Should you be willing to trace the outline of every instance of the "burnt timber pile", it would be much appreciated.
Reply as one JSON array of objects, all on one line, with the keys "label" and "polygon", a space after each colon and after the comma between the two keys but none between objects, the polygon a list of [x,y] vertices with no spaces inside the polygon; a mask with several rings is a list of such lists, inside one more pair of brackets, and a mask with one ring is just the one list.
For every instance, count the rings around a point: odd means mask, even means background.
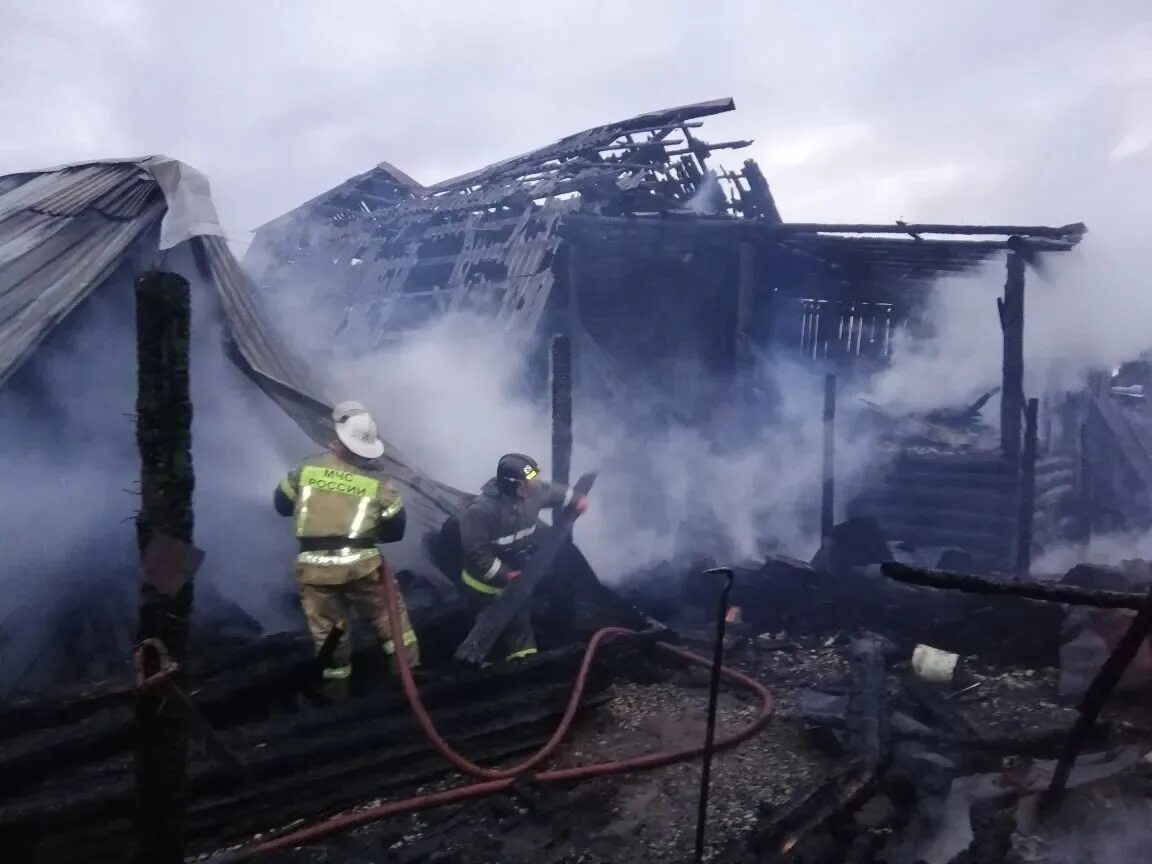
[{"label": "burnt timber pile", "polygon": [[[0,178],[0,383],[10,384],[0,395],[19,410],[71,402],[48,370],[61,353],[78,357],[65,384],[91,383],[126,408],[124,441],[110,433],[90,441],[91,449],[69,455],[74,470],[96,476],[102,519],[94,561],[12,559],[5,590],[17,603],[6,608],[0,651],[6,693],[13,682],[35,694],[7,699],[0,706],[0,828],[6,853],[23,860],[123,861],[131,843],[138,790],[132,750],[140,743],[137,684],[132,680],[133,636],[159,636],[177,650],[184,637],[168,638],[153,625],[187,625],[188,604],[175,604],[133,634],[134,592],[160,572],[134,555],[118,563],[116,538],[131,539],[132,527],[106,508],[107,487],[128,487],[144,467],[143,520],[151,524],[175,487],[192,488],[187,422],[217,423],[216,397],[230,388],[241,401],[263,392],[285,414],[262,417],[271,447],[286,420],[305,432],[291,446],[299,451],[330,440],[330,406],[320,376],[299,363],[267,320],[247,278],[214,228],[206,181],[187,165],[156,158],[87,164]],[[365,800],[381,773],[410,786],[448,771],[416,730],[396,691],[371,696],[382,674],[378,650],[358,653],[360,706],[329,712],[311,709],[312,648],[299,631],[267,637],[237,602],[218,598],[211,582],[198,577],[192,614],[187,684],[148,702],[170,793],[179,792],[178,746],[182,728],[194,733],[204,751],[189,763],[188,842],[205,852],[247,831],[268,830],[291,812],[303,816]],[[451,581],[440,569],[439,527],[468,497],[431,479],[389,448],[382,460],[405,492],[411,537],[389,556],[409,597],[429,666],[443,673],[424,689],[433,719],[470,756],[488,762],[535,747],[556,726],[580,659],[572,647],[606,624],[642,631],[652,623],[601,585],[575,546],[567,544],[556,560],[565,590],[534,597],[544,654],[508,681],[507,671],[455,674],[449,659],[471,623]],[[270,511],[263,492],[255,515],[234,494],[238,477],[262,490],[233,439],[222,449],[197,431],[190,437],[198,476],[180,519],[196,504],[196,541],[208,545],[208,567],[220,565],[245,578],[260,577],[232,556]],[[171,271],[160,276],[188,290],[192,321],[179,334],[132,336],[131,287],[140,271],[162,257]],[[58,621],[35,604],[19,606],[24,590],[48,585],[64,596]],[[199,526],[223,500],[230,523],[219,549]],[[273,542],[253,567],[281,574],[292,553],[290,534],[282,555]],[[600,670],[591,680],[584,707],[601,703],[607,679]],[[64,411],[56,422],[93,431],[82,411]],[[187,381],[179,410],[166,413],[163,401]],[[136,420],[140,453],[121,453]],[[140,375],[144,355],[171,368]],[[162,532],[186,537],[187,522]],[[181,594],[193,593],[182,565]],[[148,687],[166,683],[162,665]],[[168,209],[172,184],[181,206]],[[175,449],[158,446],[160,429]],[[132,343],[143,345],[138,368]]]},{"label": "burnt timber pile", "polygon": [[[1141,757],[1152,740],[1152,729],[1139,704],[1117,702],[1094,728],[1070,775],[1059,818],[1037,819],[1035,811],[1063,751],[1077,712],[1060,702],[1051,670],[996,668],[972,661],[952,683],[924,681],[912,668],[908,655],[883,638],[866,632],[830,641],[791,634],[770,643],[735,629],[724,662],[771,687],[777,703],[772,725],[736,750],[715,757],[706,860],[725,864],[871,862],[875,864],[957,864],[982,861],[1101,862],[1129,860],[1149,838],[1145,829],[1127,822],[1146,814],[1150,777]],[[564,787],[526,785],[506,795],[373,823],[301,848],[267,853],[268,864],[402,862],[601,864],[624,859],[647,863],[691,860],[700,767],[689,765]],[[641,653],[611,687],[612,700],[581,724],[557,761],[563,766],[628,755],[702,737],[705,678],[653,665]],[[740,724],[753,709],[736,691],[724,691],[720,700],[719,733]],[[703,653],[709,639],[687,634],[688,645]],[[1018,859],[993,857],[996,850],[1014,849]]]},{"label": "burnt timber pile", "polygon": [[[451,769],[423,738],[396,687],[370,692],[343,706],[300,711],[309,666],[310,644],[274,639],[218,660],[222,665],[196,670],[195,703],[253,778],[247,782],[213,758],[202,754],[190,764],[191,796],[186,814],[192,852],[206,852],[296,820],[405,790],[442,778]],[[131,846],[134,791],[132,689],[83,694],[70,701],[9,705],[1,712],[3,781],[0,797],[0,843],[19,861],[119,861]],[[489,763],[537,749],[557,726],[582,654],[578,649],[559,649],[513,671],[504,666],[487,672],[442,674],[423,688],[434,722],[467,757]],[[603,703],[609,678],[601,672],[587,692],[584,709]],[[356,656],[362,666],[372,658],[367,651]]]}]

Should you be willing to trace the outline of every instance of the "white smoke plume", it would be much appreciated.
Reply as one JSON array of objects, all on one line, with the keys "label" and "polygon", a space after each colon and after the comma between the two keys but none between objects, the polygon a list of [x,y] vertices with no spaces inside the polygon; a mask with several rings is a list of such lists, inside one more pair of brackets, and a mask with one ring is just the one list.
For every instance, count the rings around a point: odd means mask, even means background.
[{"label": "white smoke plume", "polygon": [[[716,522],[735,556],[752,556],[771,546],[799,556],[811,556],[816,549],[820,491],[823,379],[811,369],[786,364],[774,367],[764,384],[777,390],[781,399],[773,412],[753,408],[726,416],[722,422],[723,442],[680,423],[657,424],[633,407],[589,403],[578,380],[575,400],[573,478],[588,470],[600,471],[591,509],[577,524],[576,540],[602,577],[609,581],[671,558],[687,539],[680,525],[712,531]],[[486,320],[456,315],[442,318],[371,355],[336,365],[334,376],[346,397],[361,400],[375,412],[383,435],[431,475],[466,491],[476,491],[493,474],[498,457],[507,452],[529,452],[550,472],[550,409],[545,394],[530,394],[524,387],[532,355],[528,339],[495,331]],[[870,461],[869,441],[844,434],[849,416],[840,425],[837,469],[842,482],[855,477]]]},{"label": "white smoke plume", "polygon": [[722,212],[726,207],[726,200],[724,191],[719,179],[713,171],[709,170],[686,205],[687,210],[702,215],[710,215]]},{"label": "white smoke plume", "polygon": [[[1152,82],[1145,80],[1091,93],[1076,101],[1024,151],[1006,155],[999,167],[964,193],[924,204],[925,210],[908,221],[959,221],[1059,225],[1083,220],[1090,232],[1073,252],[1047,254],[1040,269],[1027,269],[1025,305],[1025,395],[1058,400],[1064,392],[1082,387],[1089,372],[1110,370],[1152,349],[1152,248],[1145,235],[1152,216],[1152,145],[1147,118],[1152,115]],[[931,296],[928,318],[935,335],[931,342],[914,345],[906,338],[898,343],[894,365],[875,380],[870,397],[881,403],[926,410],[970,400],[1000,383],[1002,345],[995,298],[1002,296],[1005,272],[1002,259],[971,275],[941,281]],[[1137,534],[1094,537],[1089,547],[1065,546],[1046,550],[1033,564],[1033,573],[1057,573],[1083,561],[1105,564],[1152,556],[1152,536]],[[998,399],[983,412],[988,421],[998,420]]]},{"label": "white smoke plume", "polygon": [[[137,510],[140,466],[135,441],[136,372],[133,277],[150,262],[135,261],[125,265],[53,333],[0,393],[0,467],[12,490],[0,502],[0,524],[4,553],[0,576],[0,694],[66,679],[88,666],[88,674],[102,676],[130,672],[130,649],[135,633],[139,578],[134,517]],[[195,543],[208,554],[197,578],[196,617],[202,621],[220,613],[227,601],[238,604],[272,631],[295,626],[291,561],[295,549],[290,527],[272,509],[272,492],[283,471],[308,446],[302,432],[228,359],[224,349],[224,324],[213,288],[199,278],[190,256],[177,251],[164,264],[192,281],[193,336],[191,364],[195,522]]]},{"label": "white smoke plume", "polygon": [[[1152,211],[1152,139],[1138,134],[1152,114],[1152,81],[1091,93],[1073,104],[1022,151],[1008,154],[980,180],[965,190],[934,201],[922,201],[923,212],[908,217],[908,221],[968,221],[987,224],[1060,225],[1083,220],[1090,231],[1079,247],[1069,253],[1048,253],[1039,271],[1030,267],[1026,275],[1025,366],[1028,397],[1079,387],[1087,371],[1112,368],[1152,347],[1152,248],[1145,237]],[[898,344],[897,363],[875,382],[877,401],[898,402],[919,409],[937,408],[974,396],[1000,383],[1001,339],[995,299],[1002,296],[1005,273],[1002,259],[971,275],[943,280],[932,294],[929,318],[936,335],[927,345]]]}]

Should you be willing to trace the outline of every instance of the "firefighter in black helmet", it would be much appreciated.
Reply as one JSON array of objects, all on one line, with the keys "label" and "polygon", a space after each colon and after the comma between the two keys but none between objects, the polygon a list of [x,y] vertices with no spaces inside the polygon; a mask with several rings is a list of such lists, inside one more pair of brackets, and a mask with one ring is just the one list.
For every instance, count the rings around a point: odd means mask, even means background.
[{"label": "firefighter in black helmet", "polygon": [[[540,510],[566,506],[573,500],[573,491],[567,486],[540,480],[538,463],[529,456],[513,452],[499,459],[495,476],[483,486],[480,494],[467,507],[461,519],[460,531],[464,557],[464,567],[461,578],[478,611],[495,599],[510,582],[519,576],[524,565],[535,550],[535,536]],[[525,608],[501,635],[498,648],[505,660],[515,660],[537,653],[529,608]],[[586,499],[580,498],[574,504],[582,513],[586,507]]]}]

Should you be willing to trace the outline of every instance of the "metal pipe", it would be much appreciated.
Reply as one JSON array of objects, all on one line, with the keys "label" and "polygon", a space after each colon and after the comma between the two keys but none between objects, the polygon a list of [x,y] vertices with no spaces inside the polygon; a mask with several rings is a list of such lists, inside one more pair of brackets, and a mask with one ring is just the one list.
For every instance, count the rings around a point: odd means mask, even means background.
[{"label": "metal pipe", "polygon": [[711,767],[714,750],[716,718],[720,678],[723,667],[723,653],[730,593],[733,585],[734,573],[730,568],[715,568],[705,572],[725,575],[726,582],[721,594],[717,612],[716,635],[712,662],[704,748],[703,752],[701,780],[697,819],[694,863],[701,864],[704,854]]}]

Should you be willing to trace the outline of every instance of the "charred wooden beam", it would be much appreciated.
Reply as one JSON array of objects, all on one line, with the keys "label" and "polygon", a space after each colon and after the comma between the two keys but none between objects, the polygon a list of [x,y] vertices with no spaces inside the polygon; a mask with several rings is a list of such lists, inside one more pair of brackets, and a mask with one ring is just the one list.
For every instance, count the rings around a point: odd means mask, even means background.
[{"label": "charred wooden beam", "polygon": [[949,864],[1005,864],[1012,860],[1012,838],[1016,828],[1016,798],[1006,795],[994,798],[977,800],[970,807],[969,816],[972,838],[968,847],[957,855]]},{"label": "charred wooden beam", "polygon": [[742,197],[742,202],[746,203],[747,209],[743,215],[748,218],[757,217],[765,220],[771,224],[778,224],[782,221],[768,183],[757,163],[750,159],[744,161],[743,175],[749,186],[748,194]]},{"label": "charred wooden beam", "polygon": [[890,755],[891,743],[886,685],[886,668],[884,642],[879,637],[869,636],[853,640],[848,651],[855,685],[848,704],[848,727],[853,748],[862,759],[866,769],[878,772],[884,770]]},{"label": "charred wooden beam", "polygon": [[847,725],[849,741],[853,754],[849,769],[833,777],[810,792],[799,796],[780,813],[763,822],[752,834],[749,846],[768,860],[793,860],[794,852],[820,830],[841,824],[870,797],[880,784],[891,758],[891,739],[887,698],[885,648],[883,640],[873,635],[852,641],[849,651],[854,683],[848,706]]},{"label": "charred wooden beam", "polygon": [[[226,736],[264,787],[294,785],[313,769],[327,769],[347,761],[361,761],[366,750],[376,750],[396,760],[433,752],[404,706],[377,699],[329,717],[327,711],[284,724],[259,724]],[[105,762],[98,775],[80,773],[50,785],[30,790],[15,803],[0,809],[0,831],[26,826],[42,814],[67,812],[72,823],[125,817],[132,812],[132,778],[127,758]],[[470,750],[481,733],[499,737],[538,710],[549,716],[559,716],[571,688],[570,680],[558,680],[503,693],[485,701],[476,699],[435,711],[432,719],[455,746]],[[195,760],[190,773],[191,800],[244,793],[244,788],[214,761]]]},{"label": "charred wooden beam", "polygon": [[1024,578],[1030,573],[1036,498],[1036,472],[1038,433],[1038,400],[1034,398],[1028,401],[1025,414],[1024,445],[1021,464],[1018,504],[1016,547],[1016,570],[1019,577]]},{"label": "charred wooden beam", "polygon": [[1079,457],[1077,539],[1086,548],[1090,542],[1093,533],[1094,495],[1094,480],[1092,466],[1092,450],[1090,444],[1091,437],[1087,420],[1078,425]]},{"label": "charred wooden beam", "polygon": [[[138,377],[137,440],[141,461],[141,508],[136,522],[142,565],[139,634],[142,646],[151,639],[178,665],[170,680],[182,687],[193,594],[189,559],[193,533],[191,432],[192,410],[189,387],[191,307],[189,282],[177,274],[151,271],[136,281],[136,313]],[[179,864],[183,861],[187,731],[183,715],[163,710],[163,698],[155,689],[142,689],[136,710],[137,796],[137,864]],[[160,674],[159,666],[140,670],[144,676]]]},{"label": "charred wooden beam", "polygon": [[[1031,251],[1067,251],[1075,247],[1082,237],[1080,224],[1060,228],[1016,226],[909,225],[860,225],[805,223],[774,223],[762,218],[746,219],[675,212],[648,217],[635,214],[619,217],[608,217],[586,213],[567,213],[561,223],[571,229],[586,226],[602,230],[642,232],[655,226],[664,229],[691,231],[697,234],[713,231],[722,234],[746,234],[750,238],[771,238],[782,244],[809,243],[872,246],[876,248],[904,248],[911,253],[930,250],[934,247],[952,254],[986,251],[990,253],[1021,248],[1021,241]],[[915,240],[910,237],[888,236],[883,237],[849,236],[867,234],[906,235],[911,231],[920,234],[934,234],[961,237],[1005,237],[1001,240],[953,240],[933,239]],[[1010,244],[1009,237],[1024,238]]]},{"label": "charred wooden beam", "polygon": [[[249,644],[189,659],[189,673],[200,682],[196,694],[198,702],[229,705],[237,699],[258,702],[271,692],[293,686],[294,677],[303,672],[312,654],[311,642],[305,636],[287,633],[265,637]],[[16,701],[0,708],[0,755],[13,739],[30,734],[38,734],[79,723],[102,712],[131,708],[137,693],[133,682],[109,681],[45,694]]]},{"label": "charred wooden beam", "polygon": [[[552,478],[556,482],[568,485],[570,477],[573,445],[572,357],[570,337],[563,335],[555,335],[552,340],[551,353],[552,415]],[[555,516],[559,516],[561,508],[557,508]]]},{"label": "charred wooden beam", "polygon": [[1106,706],[1112,694],[1140,647],[1152,632],[1152,592],[1150,590],[1140,609],[1089,687],[1079,707],[1080,713],[1069,735],[1065,749],[1058,763],[1050,785],[1040,799],[1040,813],[1049,813],[1059,806],[1069,777],[1077,759],[1091,733],[1099,715]]},{"label": "charred wooden beam", "polygon": [[1075,223],[1059,227],[1040,226],[917,224],[896,223],[892,224],[831,224],[809,223],[783,223],[773,228],[781,233],[870,234],[940,235],[995,236],[1065,240],[1074,238],[1078,241],[1088,231],[1084,223]]},{"label": "charred wooden beam", "polygon": [[1018,467],[1021,450],[1021,430],[1024,405],[1023,379],[1024,371],[1024,315],[1025,259],[1018,251],[1010,251],[1007,256],[1007,275],[1003,298],[997,300],[1000,316],[1003,348],[1001,398],[1001,451],[1013,467]]},{"label": "charred wooden beam", "polygon": [[834,525],[834,482],[836,375],[830,374],[825,376],[823,419],[823,451],[822,474],[821,525],[822,543],[831,544]]},{"label": "charred wooden beam", "polygon": [[[450,770],[438,754],[428,751],[422,755],[404,755],[400,748],[364,748],[356,757],[318,765],[246,793],[221,792],[191,801],[187,815],[190,853],[202,854],[317,814],[335,811],[384,796],[402,797],[416,787],[443,778]],[[88,819],[81,823],[69,823],[69,813],[46,813],[37,826],[29,825],[18,835],[0,830],[7,847],[26,860],[61,860],[60,850],[69,849],[68,860],[81,864],[117,860],[129,837],[129,824],[122,818]],[[546,741],[555,724],[559,712],[539,709],[510,721],[505,721],[497,731],[490,726],[479,727],[466,742],[469,757],[490,764],[535,750]],[[607,700],[607,693],[590,697],[584,711]],[[50,824],[57,830],[44,830]]]},{"label": "charred wooden beam", "polygon": [[1065,585],[1034,582],[1015,582],[955,572],[914,567],[896,562],[887,562],[879,566],[883,575],[894,580],[924,587],[953,590],[975,594],[1013,596],[1047,602],[1110,609],[1123,609],[1140,610],[1145,600],[1144,595],[1122,592],[1081,588]]},{"label": "charred wooden beam", "polygon": [[[300,677],[310,668],[311,645],[304,639],[296,647],[299,657],[282,659],[279,672],[252,664],[231,675],[205,683],[195,694],[197,705],[216,728],[224,730],[228,740],[242,749],[250,743],[254,747],[264,739],[277,739],[293,736],[300,722],[309,729],[361,719],[365,712],[387,717],[408,715],[402,694],[392,690],[383,695],[328,708],[319,715],[305,715],[300,721],[270,716],[275,704],[294,693]],[[90,767],[130,752],[134,726],[130,704],[94,714],[77,722],[45,729],[27,728],[24,734],[3,739],[0,747],[0,798],[19,795],[42,784],[87,772]],[[435,717],[440,708],[474,698],[501,698],[509,688],[519,693],[557,678],[568,680],[575,674],[583,648],[578,645],[545,653],[514,667],[504,664],[485,669],[438,675],[423,688],[423,697]],[[620,637],[604,648],[606,656],[613,657],[630,643],[630,637]],[[354,655],[361,663],[379,655],[374,649]],[[244,676],[250,669],[257,675],[255,682],[246,682]]]},{"label": "charred wooden beam", "polygon": [[925,711],[934,720],[945,728],[949,734],[959,740],[979,741],[985,738],[984,734],[973,726],[960,711],[955,703],[945,698],[933,687],[911,673],[905,673],[900,679],[902,692]]},{"label": "charred wooden beam", "polygon": [[746,242],[740,244],[735,310],[734,357],[733,365],[738,373],[745,373],[754,367],[755,361],[752,332],[756,299],[755,295],[756,273],[756,250],[753,244]]},{"label": "charred wooden beam", "polygon": [[[224,735],[262,782],[259,788],[241,786],[215,762],[198,758],[191,767],[191,797],[188,807],[189,844],[201,851],[303,817],[390,793],[397,794],[452,770],[421,735],[399,692],[393,690],[319,711],[243,726]],[[549,733],[566,705],[571,683],[582,656],[580,645],[527,660],[510,675],[508,668],[465,672],[429,682],[422,690],[435,725],[469,758],[487,761],[533,748]],[[52,844],[72,844],[75,862],[104,860],[98,850],[124,846],[131,834],[132,794],[131,759],[126,755],[34,788],[19,797],[0,803],[0,844],[23,855],[22,860],[40,860]],[[607,662],[594,665],[581,711],[605,701],[611,670],[638,642],[623,636],[605,647]]]},{"label": "charred wooden beam", "polygon": [[875,787],[876,781],[875,771],[859,764],[855,764],[846,770],[833,776],[809,791],[801,794],[783,808],[781,812],[772,814],[753,830],[749,843],[751,849],[763,857],[755,860],[779,861],[789,860],[792,852],[814,832],[835,820],[845,818],[861,806]]}]

